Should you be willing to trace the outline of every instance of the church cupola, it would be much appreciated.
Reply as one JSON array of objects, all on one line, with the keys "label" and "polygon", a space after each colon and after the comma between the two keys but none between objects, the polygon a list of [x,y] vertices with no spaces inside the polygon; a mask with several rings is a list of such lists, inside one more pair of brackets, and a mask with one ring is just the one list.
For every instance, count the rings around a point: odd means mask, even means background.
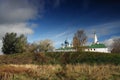
[{"label": "church cupola", "polygon": [[65,41],[64,44],[65,42],[65,47],[68,47],[69,45],[69,43],[66,39]]}]

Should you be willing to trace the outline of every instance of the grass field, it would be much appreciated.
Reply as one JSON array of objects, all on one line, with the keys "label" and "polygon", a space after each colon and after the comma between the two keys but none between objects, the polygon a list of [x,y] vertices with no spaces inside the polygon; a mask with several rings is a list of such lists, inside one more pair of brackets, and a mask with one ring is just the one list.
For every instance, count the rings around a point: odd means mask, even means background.
[{"label": "grass field", "polygon": [[92,53],[80,52],[82,53],[74,52],[70,52],[68,53],[41,53],[37,54],[29,53],[18,54],[6,55],[1,55],[0,58],[0,80],[120,80],[120,54],[116,54],[100,53]]},{"label": "grass field", "polygon": [[64,66],[58,65],[35,65],[31,64],[21,65],[10,64],[8,65],[1,65],[0,68],[0,80],[120,80],[120,66],[110,65],[94,65],[82,64],[78,64],[74,65],[68,64]]}]

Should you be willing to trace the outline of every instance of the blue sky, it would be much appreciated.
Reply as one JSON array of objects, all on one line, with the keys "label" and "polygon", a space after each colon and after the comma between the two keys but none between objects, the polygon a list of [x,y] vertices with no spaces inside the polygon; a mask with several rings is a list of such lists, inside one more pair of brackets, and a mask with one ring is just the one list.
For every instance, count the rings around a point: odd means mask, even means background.
[{"label": "blue sky", "polygon": [[84,29],[88,37],[88,42],[90,42],[93,40],[91,39],[94,31],[96,31],[97,35],[98,35],[99,41],[103,42],[104,40],[109,39],[116,36],[120,36],[120,30],[119,32],[120,26],[120,1],[114,0],[58,0],[58,3],[52,3],[50,4],[46,3],[45,10],[42,14],[42,17],[35,20],[31,20],[30,22],[37,24],[37,26],[34,30],[35,33],[32,35],[28,37],[31,42],[34,41],[47,38],[52,40],[55,42],[55,46],[60,46],[60,45],[67,37],[70,43],[74,34],[78,29]]},{"label": "blue sky", "polygon": [[113,38],[120,37],[120,1],[118,0],[0,0],[0,47],[2,46],[2,38],[6,32],[15,32],[19,34],[23,34],[27,35],[28,39],[28,42],[32,43],[33,42],[42,40],[46,39],[50,39],[54,42],[54,46],[57,48],[60,47],[61,43],[67,38],[69,42],[71,42],[75,32],[80,29],[83,29],[88,37],[88,43],[86,44],[90,44],[93,40],[93,32],[96,31],[98,38],[99,41],[109,45],[112,42]]}]

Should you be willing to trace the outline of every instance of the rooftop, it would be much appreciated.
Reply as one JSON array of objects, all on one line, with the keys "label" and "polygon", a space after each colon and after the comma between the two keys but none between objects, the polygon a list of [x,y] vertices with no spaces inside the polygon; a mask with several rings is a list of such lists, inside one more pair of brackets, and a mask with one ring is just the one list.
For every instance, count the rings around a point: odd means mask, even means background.
[{"label": "rooftop", "polygon": [[105,48],[107,47],[103,44],[92,44],[92,45],[88,47],[90,48]]},{"label": "rooftop", "polygon": [[66,48],[61,48],[55,50],[70,50],[74,48],[70,47],[64,47]]}]

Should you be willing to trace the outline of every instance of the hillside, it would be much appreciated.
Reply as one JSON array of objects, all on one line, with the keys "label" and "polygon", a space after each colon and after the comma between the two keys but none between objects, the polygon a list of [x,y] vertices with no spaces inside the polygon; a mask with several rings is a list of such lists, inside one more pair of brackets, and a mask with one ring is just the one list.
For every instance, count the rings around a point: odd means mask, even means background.
[{"label": "hillside", "polygon": [[100,53],[84,52],[78,52],[80,53],[76,52],[53,52],[55,53],[51,52],[47,52],[49,53],[41,53],[37,54],[29,53],[16,54],[8,55],[0,55],[0,64],[62,64],[60,65],[67,64],[76,64],[80,63],[81,65],[81,63],[94,64],[111,64],[120,65],[120,54],[116,54]]},{"label": "hillside", "polygon": [[1,55],[0,58],[0,80],[119,80],[120,78],[120,55],[118,54],[99,53],[92,53],[82,52],[80,53],[76,52],[58,53],[54,53],[51,52],[47,53],[41,53],[37,54],[29,53],[18,54],[6,55]]},{"label": "hillside", "polygon": [[6,55],[1,55],[0,58],[0,80],[119,80],[120,78],[120,54],[116,54],[100,53],[95,53],[83,52],[79,53],[77,52],[57,53],[50,52],[48,53],[41,53],[37,54],[29,53],[18,54]]}]

